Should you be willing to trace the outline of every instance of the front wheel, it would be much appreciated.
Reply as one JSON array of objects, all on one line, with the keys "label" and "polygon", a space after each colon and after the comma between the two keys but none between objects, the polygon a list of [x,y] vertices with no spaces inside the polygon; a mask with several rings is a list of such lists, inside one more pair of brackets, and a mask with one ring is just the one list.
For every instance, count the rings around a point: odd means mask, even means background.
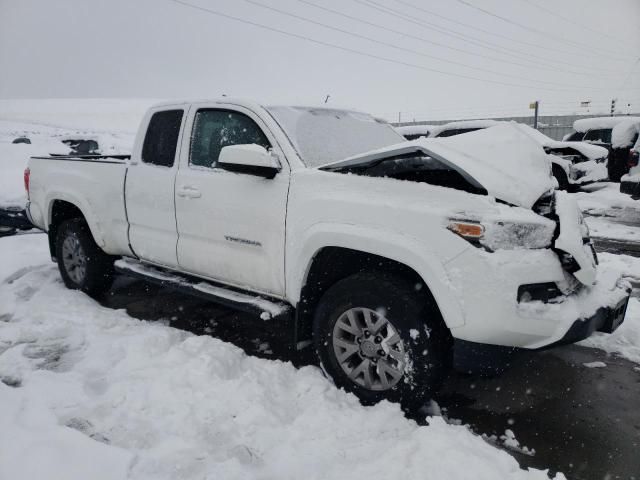
[{"label": "front wheel", "polygon": [[385,399],[400,402],[404,407],[411,408],[422,405],[440,386],[451,362],[450,334],[443,324],[437,307],[411,285],[402,278],[378,273],[358,273],[338,282],[327,291],[319,303],[314,320],[314,336],[315,348],[325,372],[331,377],[336,385],[356,394],[364,404],[372,404]]},{"label": "front wheel", "polygon": [[63,222],[58,228],[56,238],[56,258],[63,281],[68,288],[81,290],[92,296],[97,296],[109,289],[113,281],[113,257],[107,254],[96,244],[86,223],[80,219],[72,219]]}]

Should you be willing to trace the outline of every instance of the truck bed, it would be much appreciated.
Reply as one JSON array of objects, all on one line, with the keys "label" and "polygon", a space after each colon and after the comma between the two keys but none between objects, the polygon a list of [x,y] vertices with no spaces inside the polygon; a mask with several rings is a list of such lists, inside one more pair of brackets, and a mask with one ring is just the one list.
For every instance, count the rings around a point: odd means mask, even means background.
[{"label": "truck bed", "polygon": [[129,155],[52,155],[32,157],[29,163],[30,175],[30,200],[29,213],[34,224],[44,230],[48,229],[52,216],[61,203],[68,202],[79,208],[88,222],[89,226],[96,241],[107,253],[119,255],[131,255],[128,239],[128,225],[124,197],[124,191]]}]

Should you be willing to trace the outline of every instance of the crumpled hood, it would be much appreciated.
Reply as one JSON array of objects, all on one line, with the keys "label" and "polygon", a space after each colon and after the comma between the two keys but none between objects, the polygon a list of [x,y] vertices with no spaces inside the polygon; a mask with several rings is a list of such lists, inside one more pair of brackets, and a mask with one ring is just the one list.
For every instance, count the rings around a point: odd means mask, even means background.
[{"label": "crumpled hood", "polygon": [[417,152],[421,152],[434,158],[455,169],[470,182],[485,189],[489,195],[514,205],[530,208],[546,192],[554,188],[555,183],[551,174],[551,160],[538,143],[512,123],[507,123],[461,135],[443,138],[430,138],[401,143],[361,154],[320,167],[325,170],[332,170],[372,162],[389,157]]},{"label": "crumpled hood", "polygon": [[558,141],[552,140],[542,145],[551,148],[572,148],[580,153],[590,160],[597,160],[607,158],[608,154],[608,150],[605,148],[597,145],[593,145],[585,142],[578,142]]},{"label": "crumpled hood", "polygon": [[519,129],[530,136],[535,141],[544,147],[555,149],[571,148],[583,155],[589,160],[599,160],[608,156],[608,150],[601,146],[591,144],[586,142],[570,141],[558,141],[551,138],[530,126],[522,124],[517,124]]}]

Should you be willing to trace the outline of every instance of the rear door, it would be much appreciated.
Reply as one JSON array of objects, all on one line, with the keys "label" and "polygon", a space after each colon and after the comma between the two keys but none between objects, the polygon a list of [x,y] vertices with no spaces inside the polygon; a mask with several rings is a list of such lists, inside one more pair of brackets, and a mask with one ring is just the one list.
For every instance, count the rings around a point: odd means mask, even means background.
[{"label": "rear door", "polygon": [[[285,218],[290,172],[283,154],[274,137],[260,117],[249,109],[233,105],[202,104],[192,106],[187,127],[190,135],[184,137],[180,167],[176,180],[176,212],[179,236],[178,243],[178,261],[182,270],[228,284],[277,296],[284,295],[284,264]],[[254,143],[271,150],[279,157],[282,169],[273,179],[225,170],[218,165],[218,157],[223,146]]]},{"label": "rear door", "polygon": [[166,107],[152,111],[144,120],[147,124],[145,138],[134,153],[132,163],[127,173],[125,192],[127,215],[129,226],[129,238],[132,249],[139,258],[157,264],[170,267],[178,267],[176,248],[178,235],[176,226],[174,186],[178,166],[179,148],[186,112],[184,106],[179,107]]}]

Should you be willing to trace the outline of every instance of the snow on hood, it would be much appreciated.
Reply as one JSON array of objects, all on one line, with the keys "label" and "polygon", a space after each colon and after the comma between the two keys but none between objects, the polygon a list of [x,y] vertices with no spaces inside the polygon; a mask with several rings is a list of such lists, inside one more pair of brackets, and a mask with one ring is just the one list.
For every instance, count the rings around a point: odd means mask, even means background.
[{"label": "snow on hood", "polygon": [[619,116],[617,117],[596,117],[576,120],[573,125],[574,130],[578,132],[586,132],[587,130],[600,129],[610,129],[621,122],[630,119],[640,121],[640,117],[629,117]]},{"label": "snow on hood", "polygon": [[498,125],[505,122],[497,120],[487,119],[481,119],[479,120],[466,120],[451,122],[433,127],[430,131],[430,137],[434,137],[446,130],[457,129],[483,129],[494,126]]},{"label": "snow on hood", "polygon": [[411,125],[399,126],[393,128],[402,135],[427,135],[434,129],[439,127],[435,125],[421,124],[417,125]]},{"label": "snow on hood", "polygon": [[544,147],[553,148],[571,148],[579,152],[590,160],[600,159],[608,156],[608,150],[603,147],[585,142],[580,142],[558,141],[551,138],[539,131],[528,125],[522,124],[517,124],[520,129],[534,140]]},{"label": "snow on hood", "polygon": [[486,190],[489,195],[514,205],[530,208],[546,192],[554,188],[555,183],[551,175],[551,160],[538,143],[533,140],[514,123],[503,123],[489,128],[455,136],[443,138],[429,138],[406,142],[361,154],[320,167],[326,170],[353,166],[386,158],[416,152],[420,152],[433,157],[457,170],[463,177]]},{"label": "snow on hood", "polygon": [[635,141],[640,141],[639,135],[640,131],[640,119],[636,118],[637,119],[628,119],[617,124],[612,131],[612,148],[625,148],[633,145]]}]

